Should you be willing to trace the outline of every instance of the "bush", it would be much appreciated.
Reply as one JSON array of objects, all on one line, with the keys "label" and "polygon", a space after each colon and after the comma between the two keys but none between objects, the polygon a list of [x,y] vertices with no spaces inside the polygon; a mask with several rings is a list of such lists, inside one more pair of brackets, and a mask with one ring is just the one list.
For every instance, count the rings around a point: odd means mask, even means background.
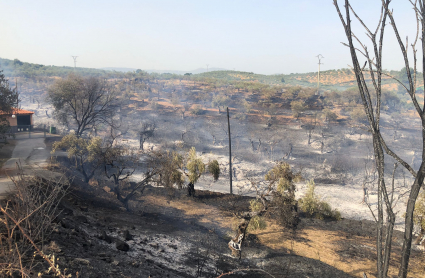
[{"label": "bush", "polygon": [[215,182],[216,181],[217,181],[219,177],[220,173],[220,169],[219,164],[217,160],[212,160],[214,161],[209,162],[207,168],[208,172],[212,174]]},{"label": "bush", "polygon": [[253,216],[255,217],[252,217],[249,223],[248,228],[247,228],[249,232],[257,230],[262,230],[266,228],[267,226],[267,225],[263,217],[257,216]]},{"label": "bush", "polygon": [[306,109],[306,107],[304,103],[304,101],[300,100],[298,101],[293,101],[290,103],[293,116],[298,119],[301,115]]},{"label": "bush", "polygon": [[314,191],[315,189],[315,184],[313,180],[311,180],[307,183],[308,189],[306,193],[303,198],[299,199],[299,206],[302,211],[309,217],[317,218],[322,220],[324,219],[341,220],[341,215],[339,211],[335,209],[333,210],[327,202],[320,200],[320,196],[316,195]]},{"label": "bush", "polygon": [[351,111],[350,115],[353,120],[359,123],[361,123],[366,124],[368,120],[363,107],[359,106],[357,107],[356,107]]},{"label": "bush", "polygon": [[294,230],[296,229],[299,222],[298,207],[297,202],[295,199],[295,192],[296,188],[294,182],[297,182],[301,180],[301,175],[293,173],[289,164],[284,162],[280,162],[271,170],[266,174],[265,179],[267,181],[274,185],[276,189],[273,193],[272,203],[272,207],[274,207],[274,213],[277,217],[278,220],[281,225],[287,228]]},{"label": "bush", "polygon": [[203,113],[203,111],[202,106],[197,104],[198,105],[194,105],[191,110],[191,113],[194,115],[199,115]]},{"label": "bush", "polygon": [[188,176],[191,183],[195,184],[205,170],[205,165],[202,161],[202,159],[197,156],[195,147],[192,147],[189,152],[186,167],[189,173]]},{"label": "bush", "polygon": [[[57,217],[59,203],[66,193],[68,188],[68,183],[63,176],[59,183],[50,182],[38,177],[25,177],[22,175],[13,181],[16,187],[16,192],[0,202],[0,208],[2,216],[0,223],[0,277],[36,277],[29,274],[40,271],[47,274],[47,272],[54,273],[60,277],[66,277],[60,274],[58,267],[48,254],[44,254],[41,250],[43,245],[48,240],[52,230],[52,221]],[[36,259],[35,254],[39,255],[43,259]],[[39,277],[43,274],[39,272]]]},{"label": "bush", "polygon": [[[256,215],[257,216],[253,216],[250,221],[248,227],[248,231],[254,231],[259,229],[261,230],[266,228],[267,226],[265,221],[263,217]],[[255,199],[250,201],[250,208],[251,212],[261,212],[264,208],[264,207],[261,201]]]},{"label": "bush", "polygon": [[324,116],[326,121],[333,122],[335,122],[338,118],[338,116],[333,112],[329,109],[326,108],[322,110],[322,112]]}]

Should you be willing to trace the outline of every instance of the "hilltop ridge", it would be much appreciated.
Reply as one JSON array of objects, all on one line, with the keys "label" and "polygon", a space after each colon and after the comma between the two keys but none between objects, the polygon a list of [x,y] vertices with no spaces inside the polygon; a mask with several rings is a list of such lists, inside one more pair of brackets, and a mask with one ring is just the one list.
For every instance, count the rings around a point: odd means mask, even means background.
[{"label": "hilltop ridge", "polygon": [[[178,79],[190,73],[191,78],[208,78],[229,81],[256,82],[272,85],[290,85],[310,87],[317,87],[317,72],[266,75],[250,72],[212,68],[207,73],[206,69],[200,68],[195,70],[191,71],[141,70],[145,73],[157,78]],[[71,73],[76,72],[82,75],[113,77],[126,77],[127,74],[131,74],[140,71],[132,68],[118,68],[114,67],[98,69],[92,68],[74,67],[46,65],[23,62],[18,59],[13,60],[0,58],[0,71],[2,69],[6,77],[20,77],[31,78],[39,76],[58,77],[65,77]],[[356,82],[354,72],[350,69],[333,69],[320,72],[320,87],[325,90],[344,90],[351,87],[356,86]],[[382,81],[385,89],[392,90],[397,90],[399,83],[389,76],[397,78],[403,82],[405,73],[402,71],[386,71]],[[423,81],[418,80],[417,89],[423,89]],[[372,85],[370,76],[365,80]],[[422,74],[418,71],[418,75]]]}]

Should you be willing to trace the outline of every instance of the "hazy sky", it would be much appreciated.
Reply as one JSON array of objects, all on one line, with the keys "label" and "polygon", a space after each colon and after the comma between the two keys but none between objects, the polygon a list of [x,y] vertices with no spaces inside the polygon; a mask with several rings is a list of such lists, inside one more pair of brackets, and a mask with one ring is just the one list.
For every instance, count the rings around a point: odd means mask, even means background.
[{"label": "hazy sky", "polygon": [[[0,57],[48,65],[73,66],[71,55],[79,55],[77,66],[97,68],[104,67],[121,67],[163,70],[192,70],[197,68],[214,67],[268,74],[317,71],[317,57],[319,53],[324,56],[322,69],[347,68],[351,62],[348,49],[339,42],[346,41],[344,31],[332,0],[184,0],[156,0],[146,1],[112,0],[36,1],[10,0],[1,2],[0,19]],[[408,0],[393,0],[392,5],[403,39],[409,34],[409,43],[413,40],[415,33],[414,13]],[[353,7],[374,30],[379,19],[381,0],[352,0]],[[400,70],[404,65],[394,39],[394,33],[388,24],[385,45],[384,68]],[[357,34],[362,35],[364,31],[358,28]]]}]

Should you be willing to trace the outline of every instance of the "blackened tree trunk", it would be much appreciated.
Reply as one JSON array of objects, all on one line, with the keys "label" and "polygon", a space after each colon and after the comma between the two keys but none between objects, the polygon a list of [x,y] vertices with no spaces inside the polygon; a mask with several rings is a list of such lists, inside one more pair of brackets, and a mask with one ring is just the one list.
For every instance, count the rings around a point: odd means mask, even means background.
[{"label": "blackened tree trunk", "polygon": [[[392,10],[389,8],[390,0],[382,0],[381,16],[376,30],[373,34],[352,8],[349,0],[345,0],[345,17],[340,10],[338,0],[333,1],[345,31],[348,41],[345,45],[349,47],[356,79],[363,105],[369,124],[369,128],[373,138],[373,147],[376,166],[378,173],[378,206],[377,231],[377,263],[378,277],[383,278],[387,276],[391,252],[391,246],[395,216],[392,209],[393,204],[392,192],[388,192],[384,179],[385,169],[384,165],[385,155],[389,155],[409,171],[415,179],[411,186],[405,214],[405,230],[399,270],[399,278],[406,278],[411,250],[413,227],[413,217],[414,209],[421,185],[423,184],[425,172],[425,119],[424,106],[420,107],[415,93],[417,85],[416,74],[417,70],[416,47],[420,30],[423,39],[425,35],[425,7],[422,1],[411,1],[417,22],[417,32],[415,40],[411,45],[413,56],[413,71],[411,71],[407,52],[407,47],[401,39],[394,19]],[[383,75],[392,77],[405,88],[422,123],[422,162],[417,174],[413,168],[388,147],[381,134],[380,123],[381,95],[382,91],[381,80]],[[382,50],[384,38],[384,30],[387,25],[392,27],[398,41],[405,64],[406,72],[409,84],[406,85],[383,71],[382,66]],[[351,15],[355,16],[359,22],[365,29],[372,45],[373,52],[371,56],[366,45],[356,37],[351,28]],[[373,87],[369,89],[365,80],[364,71],[370,76]],[[360,66],[357,55],[359,52],[366,60],[364,67]],[[425,61],[425,41],[422,39],[422,60]],[[425,63],[423,63],[423,77],[425,81]],[[353,37],[357,41],[355,46],[353,42]],[[375,98],[371,98],[371,92],[374,93]],[[385,24],[388,18],[391,24]],[[384,210],[388,216],[384,219]]]}]

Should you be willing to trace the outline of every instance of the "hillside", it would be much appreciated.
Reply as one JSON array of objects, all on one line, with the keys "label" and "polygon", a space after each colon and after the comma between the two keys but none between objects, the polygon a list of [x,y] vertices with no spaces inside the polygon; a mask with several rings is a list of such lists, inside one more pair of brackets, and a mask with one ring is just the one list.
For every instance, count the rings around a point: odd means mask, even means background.
[{"label": "hillside", "polygon": [[[289,85],[299,85],[309,87],[317,87],[317,72],[283,74],[267,75],[257,74],[252,72],[230,71],[214,71],[206,73],[198,74],[193,76],[227,80],[228,81],[245,81],[258,82],[273,85],[280,85],[284,84]],[[351,69],[339,69],[337,70],[332,70],[322,71],[320,74],[320,88],[328,90],[344,90],[348,88],[356,86],[355,75]],[[398,78],[403,79],[403,73],[400,71],[389,71],[385,73],[390,76],[384,76],[383,79],[384,88],[390,90],[397,90],[399,83],[390,77],[391,76]],[[422,87],[424,82],[419,79],[417,87]],[[372,86],[370,75],[365,79]]]},{"label": "hillside", "polygon": [[[197,69],[190,75],[184,75],[185,71],[156,71],[150,70],[141,72],[145,73],[149,72],[150,78],[163,79],[177,79],[204,80],[206,79],[232,83],[237,82],[248,82],[261,83],[269,85],[287,85],[311,87],[317,88],[317,72],[266,75],[249,72],[213,69],[208,72],[202,72],[204,69]],[[74,72],[78,73],[84,76],[102,76],[106,78],[131,78],[133,74],[141,70],[134,70],[125,68],[110,68],[96,69],[92,68],[70,67],[51,66],[24,62],[17,59],[12,60],[0,58],[0,70],[3,70],[6,77],[22,77],[26,78],[45,77],[64,77]],[[329,70],[320,72],[320,87],[325,90],[344,90],[356,86],[354,72],[349,69],[339,69],[337,70]],[[383,79],[384,88],[390,90],[397,90],[399,83],[388,76],[392,76],[406,82],[402,71],[388,71]],[[418,89],[423,88],[423,82],[418,78]],[[372,85],[370,77],[368,77],[369,85]],[[419,71],[418,75],[422,75]]]},{"label": "hillside", "polygon": [[[229,71],[220,71],[189,75],[163,74],[152,74],[142,71],[122,73],[94,71],[80,72],[86,76],[99,74],[117,96],[120,105],[117,112],[118,130],[122,134],[121,143],[133,151],[175,151],[184,154],[194,146],[204,164],[217,159],[221,173],[218,181],[212,181],[209,175],[202,176],[196,184],[197,198],[188,198],[184,190],[156,187],[146,190],[131,202],[132,213],[123,212],[110,189],[114,186],[99,171],[91,183],[81,185],[83,192],[75,195],[85,201],[70,209],[77,212],[57,225],[59,233],[55,241],[64,252],[60,255],[64,265],[72,265],[71,271],[80,271],[84,278],[105,271],[107,277],[120,277],[115,272],[134,278],[139,273],[149,273],[154,277],[179,277],[193,277],[198,267],[190,263],[198,259],[200,250],[211,250],[202,238],[214,239],[218,251],[207,258],[209,266],[204,268],[203,272],[220,273],[242,267],[264,268],[277,275],[284,270],[279,266],[286,265],[298,270],[292,277],[359,277],[364,271],[373,277],[376,260],[373,250],[376,233],[366,220],[373,220],[368,207],[362,200],[366,197],[362,185],[365,179],[365,168],[373,162],[370,155],[371,136],[363,126],[365,121],[361,101],[355,87],[345,90],[315,90],[314,74],[270,75]],[[239,201],[247,208],[249,199],[255,195],[252,183],[253,179],[261,181],[277,161],[285,161],[307,181],[314,180],[317,186],[317,194],[339,211],[344,219],[340,223],[302,218],[299,234],[294,238],[270,217],[267,229],[250,232],[241,261],[231,258],[227,244],[234,235],[232,228],[232,211]],[[46,102],[47,89],[66,72],[53,66],[53,76],[43,75],[44,66],[15,62],[9,68],[9,73],[18,77],[9,79],[11,83],[18,81],[21,107],[35,112],[33,119],[37,128],[54,125],[60,134],[67,134],[74,126],[66,127],[55,120],[53,106]],[[418,168],[420,122],[411,115],[406,97],[400,92],[384,91],[381,123],[383,134],[393,149],[402,151],[405,159]],[[411,181],[398,167],[394,192],[397,199],[397,230],[402,229],[402,216],[406,189],[405,184]],[[222,192],[228,192],[229,169],[226,107],[229,107],[232,142],[232,171],[234,191],[240,200]],[[105,240],[110,237],[122,241],[125,230],[130,231],[134,240],[127,240],[130,250],[117,252],[115,245]],[[423,273],[422,258],[417,245],[413,258],[417,265],[412,270],[412,277],[421,277],[418,273]],[[329,83],[343,80],[350,82],[350,72],[337,71],[327,79]],[[58,155],[55,167],[71,172],[74,164]],[[140,135],[144,125],[155,126],[152,137],[146,138],[141,148]],[[100,126],[87,136],[109,137],[108,130]],[[367,188],[371,203],[376,202],[377,188],[371,182]],[[297,184],[296,198],[302,198],[308,186],[303,181]],[[140,169],[131,176],[131,181],[138,182],[144,173]],[[32,77],[20,76],[25,66],[33,71]],[[169,252],[180,253],[185,260],[167,256]],[[101,201],[112,206],[105,209],[93,204]],[[77,182],[82,176],[74,170],[70,175]],[[394,273],[398,257],[394,256],[390,272]],[[75,234],[70,227],[76,227],[80,234],[69,240],[69,236]],[[395,240],[394,249],[399,250],[399,240]],[[311,87],[295,85],[302,81]],[[68,203],[75,205],[75,198]],[[89,223],[90,230],[83,229]],[[220,265],[224,257],[226,265]]]}]

